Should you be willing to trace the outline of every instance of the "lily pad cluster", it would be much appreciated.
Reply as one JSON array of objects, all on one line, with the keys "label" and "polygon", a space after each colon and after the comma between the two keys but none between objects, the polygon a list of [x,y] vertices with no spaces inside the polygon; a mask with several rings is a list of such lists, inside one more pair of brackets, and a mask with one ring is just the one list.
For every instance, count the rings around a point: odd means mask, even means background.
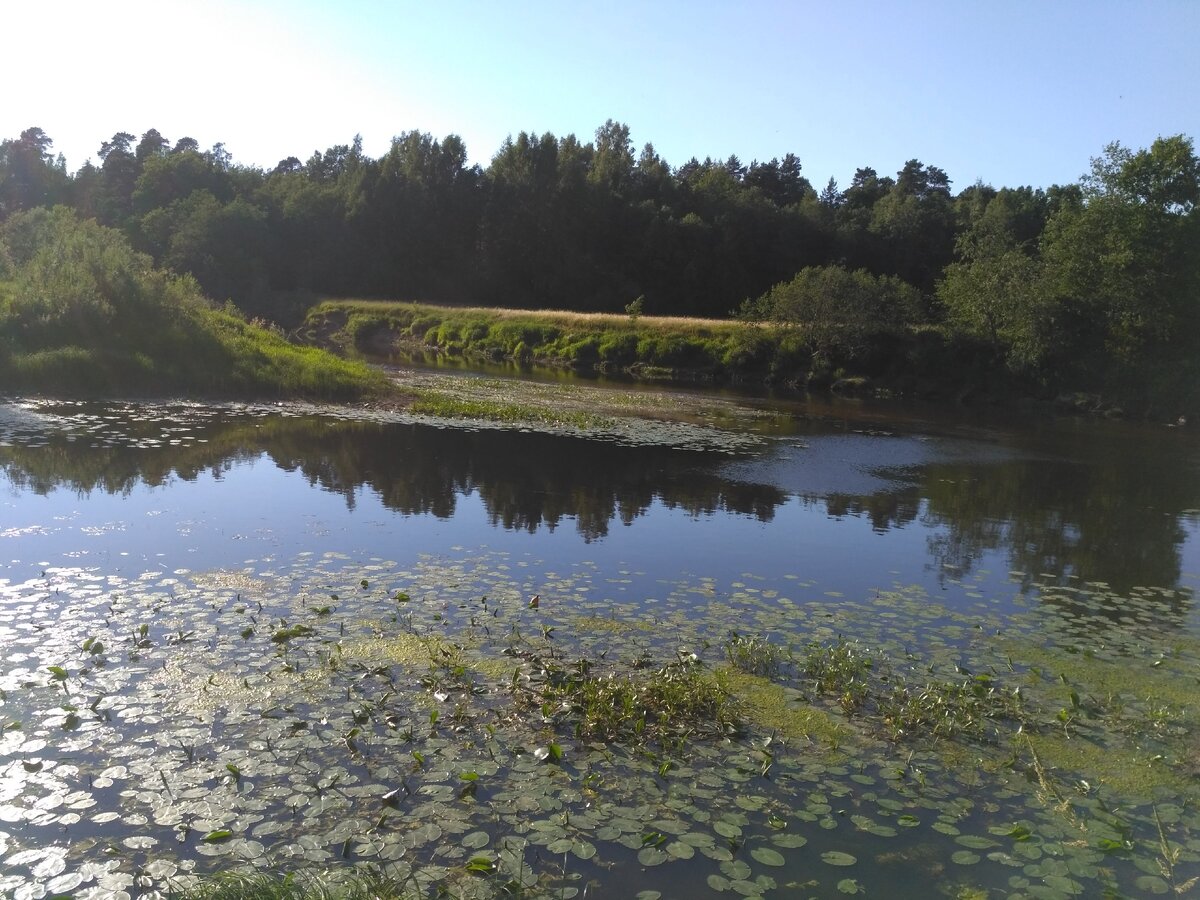
[{"label": "lily pad cluster", "polygon": [[940,603],[921,589],[896,587],[864,599],[836,597],[798,578],[658,581],[633,570],[608,576],[587,562],[556,572],[536,558],[484,551],[404,562],[314,553],[250,560],[236,570],[116,572],[58,568],[22,584],[0,584],[0,790],[0,894],[161,897],[210,873],[367,867],[417,897],[438,886],[456,896],[579,896],[590,891],[634,895],[924,895],[935,882],[950,896],[979,889],[1023,898],[1187,892],[1200,872],[1195,696],[1200,644],[1192,633],[1161,625],[1156,609],[1188,601],[1177,592],[1149,589],[1118,598],[1100,584],[1045,590],[1071,602],[1029,602],[1019,590],[1001,608],[987,597]]}]

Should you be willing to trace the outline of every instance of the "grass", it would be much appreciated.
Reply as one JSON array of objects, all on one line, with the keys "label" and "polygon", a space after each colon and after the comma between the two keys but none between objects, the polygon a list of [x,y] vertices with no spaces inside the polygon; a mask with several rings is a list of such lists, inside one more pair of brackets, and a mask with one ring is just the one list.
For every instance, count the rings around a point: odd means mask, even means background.
[{"label": "grass", "polygon": [[1014,386],[982,367],[977,346],[957,340],[942,326],[924,325],[873,334],[858,351],[828,357],[814,352],[812,330],[800,325],[777,326],[732,319],[585,313],[556,310],[517,310],[500,307],[453,307],[422,303],[330,299],[314,305],[295,335],[300,341],[353,355],[392,356],[415,352],[495,362],[503,361],[608,373],[625,373],[641,380],[777,383],[844,392],[879,391],[935,397],[961,396],[966,391],[1004,394]]},{"label": "grass", "polygon": [[729,672],[724,679],[738,704],[738,709],[750,723],[770,734],[775,734],[790,740],[814,740],[828,747],[837,747],[846,736],[846,727],[821,708],[804,703],[800,694],[772,681],[768,677],[740,672]]},{"label": "grass", "polygon": [[346,351],[387,353],[406,347],[432,348],[447,355],[629,372],[647,377],[677,378],[682,377],[725,378],[753,374],[758,377],[795,378],[807,371],[809,356],[794,332],[776,332],[735,321],[685,317],[633,316],[553,310],[531,311],[483,307],[444,307],[425,304],[348,300],[318,303],[310,312],[298,334],[308,342],[338,347]]},{"label": "grass", "polygon": [[724,645],[725,654],[730,666],[743,673],[767,676],[777,675],[788,660],[789,656],[784,649],[763,638],[741,635],[734,632]]},{"label": "grass", "polygon": [[278,332],[246,321],[231,306],[220,310],[203,297],[194,279],[154,268],[150,258],[134,251],[123,234],[59,208],[34,210],[12,217],[0,234],[0,382],[8,390],[72,396],[134,395],[274,398],[355,399],[388,389],[386,377],[360,362],[341,359],[315,348],[291,344]]},{"label": "grass", "polygon": [[538,709],[546,720],[571,728],[577,737],[605,741],[656,741],[666,745],[680,745],[690,738],[735,734],[742,727],[728,688],[721,679],[685,657],[661,667],[630,672],[595,673],[586,659],[568,667],[551,658],[535,657],[530,659],[531,678],[526,682],[515,680],[511,687],[521,709]]},{"label": "grass", "polygon": [[249,323],[228,312],[215,309],[193,309],[182,315],[170,328],[158,329],[115,343],[100,335],[96,344],[11,349],[0,357],[0,376],[7,389],[65,396],[160,395],[180,394],[209,397],[304,398],[345,401],[386,392],[388,384],[382,374],[359,361],[343,359],[317,348],[292,345],[278,334]]}]

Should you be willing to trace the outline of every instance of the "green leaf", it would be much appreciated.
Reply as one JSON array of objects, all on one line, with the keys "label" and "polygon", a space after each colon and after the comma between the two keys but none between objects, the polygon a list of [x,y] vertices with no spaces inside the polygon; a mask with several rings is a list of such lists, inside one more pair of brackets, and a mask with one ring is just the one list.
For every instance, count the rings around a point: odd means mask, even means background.
[{"label": "green leaf", "polygon": [[638,860],[641,865],[650,867],[659,865],[666,861],[670,858],[668,854],[660,848],[651,846],[641,848],[638,854]]},{"label": "green leaf", "polygon": [[490,841],[490,837],[485,831],[474,831],[464,836],[461,842],[464,847],[475,850],[480,849],[487,845]]},{"label": "green leaf", "polygon": [[225,841],[229,839],[233,836],[233,832],[229,830],[223,829],[209,832],[202,837],[202,841],[208,843],[216,843]]},{"label": "green leaf", "polygon": [[850,854],[839,851],[826,851],[821,854],[822,861],[829,865],[838,866],[854,866],[858,861],[856,857]]},{"label": "green leaf", "polygon": [[597,854],[597,849],[594,844],[585,840],[577,840],[572,843],[571,853],[581,860],[587,860],[592,858]]},{"label": "green leaf", "polygon": [[766,847],[757,847],[752,850],[750,855],[758,862],[768,866],[778,867],[785,865],[785,860],[782,854],[772,848]]},{"label": "green leaf", "polygon": [[742,829],[737,825],[721,820],[719,820],[713,823],[713,828],[720,836],[732,839],[740,837],[742,833]]},{"label": "green leaf", "polygon": [[730,880],[723,876],[715,873],[709,875],[707,879],[708,886],[713,890],[717,892],[723,892],[729,890],[730,884]]},{"label": "green leaf", "polygon": [[996,842],[988,838],[975,835],[960,835],[955,838],[955,842],[962,846],[972,849],[989,849],[998,845]]},{"label": "green leaf", "polygon": [[465,868],[468,872],[484,874],[489,874],[495,870],[495,863],[491,858],[483,856],[472,857],[466,864]]}]

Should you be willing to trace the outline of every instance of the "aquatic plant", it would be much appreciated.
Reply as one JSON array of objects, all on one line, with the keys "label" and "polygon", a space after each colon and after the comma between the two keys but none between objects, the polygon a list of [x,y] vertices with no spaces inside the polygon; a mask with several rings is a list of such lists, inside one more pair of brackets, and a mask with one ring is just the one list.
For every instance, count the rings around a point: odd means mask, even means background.
[{"label": "aquatic plant", "polygon": [[725,656],[731,666],[740,671],[752,674],[768,676],[777,675],[789,658],[789,654],[781,647],[765,639],[754,636],[741,635],[734,631],[724,645]]},{"label": "aquatic plant", "polygon": [[[595,566],[552,572],[535,561],[484,551],[405,564],[316,554],[255,560],[234,571],[111,576],[99,587],[85,568],[1,590],[28,630],[0,632],[8,653],[0,658],[0,739],[2,892],[27,882],[54,893],[190,888],[195,877],[249,863],[265,872],[315,872],[377,866],[393,896],[577,896],[587,891],[666,891],[684,881],[715,892],[760,896],[794,883],[811,892],[918,894],[936,871],[952,893],[982,888],[1037,897],[1188,890],[1197,876],[1198,791],[1188,763],[1198,719],[1189,704],[1200,643],[1155,623],[1158,595],[1122,597],[1121,622],[1080,623],[1114,599],[1103,587],[1077,593],[1072,608],[1043,605],[1009,615],[1003,630],[982,598],[975,609],[950,608],[916,589],[836,600],[789,582],[627,579],[653,597],[653,617],[620,596]],[[61,844],[53,835],[82,823],[108,835],[104,856],[86,843]],[[55,607],[48,591],[105,601]]]},{"label": "aquatic plant", "polygon": [[690,739],[734,734],[741,727],[726,686],[687,655],[656,668],[642,667],[629,672],[598,672],[585,658],[568,667],[549,657],[530,655],[526,661],[528,677],[513,677],[511,684],[513,694],[523,708],[536,708],[547,723],[569,728],[576,737],[588,739],[653,741],[678,746]]}]

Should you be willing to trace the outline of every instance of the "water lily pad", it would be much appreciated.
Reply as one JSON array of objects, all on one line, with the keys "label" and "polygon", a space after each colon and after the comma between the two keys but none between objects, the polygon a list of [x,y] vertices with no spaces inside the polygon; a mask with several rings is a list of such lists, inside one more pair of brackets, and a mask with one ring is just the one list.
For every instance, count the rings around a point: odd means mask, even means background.
[{"label": "water lily pad", "polygon": [[785,860],[782,854],[768,847],[757,847],[752,850],[750,855],[757,861],[765,865],[778,867],[785,865]]},{"label": "water lily pad", "polygon": [[743,880],[748,879],[752,871],[751,867],[741,859],[724,862],[719,866],[722,873],[733,881]]},{"label": "water lily pad", "polygon": [[730,822],[719,820],[713,823],[713,828],[719,835],[731,839],[739,838],[742,834],[742,828],[739,826]]},{"label": "water lily pad", "polygon": [[792,833],[778,833],[771,836],[770,840],[774,844],[779,847],[787,849],[793,849],[803,847],[808,843],[808,839],[800,834]]},{"label": "water lily pad", "polygon": [[469,849],[480,849],[488,845],[491,839],[488,833],[481,831],[467,833],[459,842],[465,847]]},{"label": "water lily pad", "polygon": [[593,858],[597,853],[597,849],[595,845],[588,841],[576,840],[571,847],[571,853],[578,858],[582,860],[587,860]]},{"label": "water lily pad", "polygon": [[657,847],[643,847],[638,853],[638,860],[640,864],[647,867],[651,867],[659,865],[667,861],[671,858],[668,853]]},{"label": "water lily pad", "polygon": [[717,892],[724,892],[730,889],[731,881],[724,876],[714,873],[707,876],[707,883],[710,888]]},{"label": "water lily pad", "polygon": [[696,851],[695,847],[682,841],[673,841],[666,845],[666,852],[671,856],[678,859],[690,859],[694,856]]},{"label": "water lily pad", "polygon": [[833,866],[846,867],[855,865],[858,861],[856,857],[848,853],[840,851],[826,851],[821,854],[822,861]]}]

